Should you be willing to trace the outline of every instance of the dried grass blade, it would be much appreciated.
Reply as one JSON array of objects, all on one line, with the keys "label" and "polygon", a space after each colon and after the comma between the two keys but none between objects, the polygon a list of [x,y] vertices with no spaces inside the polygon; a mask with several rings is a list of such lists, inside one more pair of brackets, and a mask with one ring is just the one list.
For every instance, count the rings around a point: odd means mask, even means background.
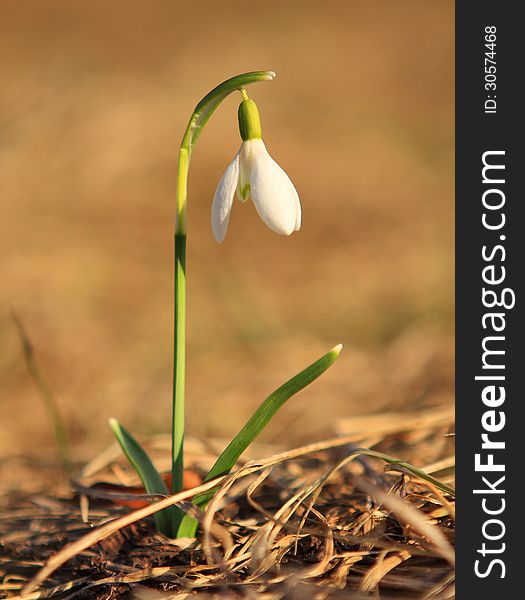
[{"label": "dried grass blade", "polygon": [[369,592],[373,591],[384,577],[397,566],[412,556],[409,551],[403,550],[404,551],[397,552],[386,558],[386,552],[381,553],[373,567],[369,569],[363,578],[360,587],[361,591]]},{"label": "dried grass blade", "polygon": [[439,527],[430,524],[423,513],[397,496],[388,493],[378,487],[374,486],[365,479],[361,477],[354,476],[353,479],[357,486],[371,496],[377,503],[382,505],[395,514],[401,520],[408,524],[421,535],[432,543],[438,553],[453,566],[455,563],[455,554],[454,550]]}]

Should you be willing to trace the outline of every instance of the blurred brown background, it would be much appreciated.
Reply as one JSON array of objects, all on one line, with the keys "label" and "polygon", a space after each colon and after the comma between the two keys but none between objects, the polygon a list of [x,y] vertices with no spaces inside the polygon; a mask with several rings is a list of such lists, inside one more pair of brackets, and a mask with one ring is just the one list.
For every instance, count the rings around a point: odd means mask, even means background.
[{"label": "blurred brown background", "polygon": [[199,2],[128,0],[94,2],[3,0],[0,24],[0,256],[1,266],[0,345],[0,457],[54,453],[54,442],[43,405],[28,377],[9,310],[16,309],[34,343],[41,367],[58,399],[78,461],[90,458],[112,441],[106,419],[115,415],[138,434],[169,430],[172,339],[172,240],[177,147],[194,104],[209,90],[227,77],[249,70],[275,69],[278,79],[249,89],[261,109],[266,147],[290,175],[301,195],[304,218],[302,231],[288,238],[277,236],[261,223],[251,203],[235,205],[226,242],[219,246],[214,242],[209,225],[210,204],[216,185],[240,143],[236,123],[237,98],[229,98],[210,121],[196,148],[190,173],[188,300],[189,311],[187,405],[189,432],[201,436],[230,437],[269,391],[340,341],[346,350],[332,370],[289,404],[264,436],[288,446],[330,434],[341,417],[386,410],[416,410],[453,401],[453,2],[331,1]]}]

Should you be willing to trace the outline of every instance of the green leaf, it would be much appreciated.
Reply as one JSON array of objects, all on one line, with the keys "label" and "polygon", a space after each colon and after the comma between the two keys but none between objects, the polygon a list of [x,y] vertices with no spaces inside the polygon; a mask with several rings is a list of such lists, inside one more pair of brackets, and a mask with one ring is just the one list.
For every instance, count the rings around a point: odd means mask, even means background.
[{"label": "green leaf", "polygon": [[[109,421],[110,426],[118,442],[131,465],[135,470],[140,478],[147,494],[169,496],[170,493],[165,483],[149,457],[145,451],[131,434],[115,419],[112,417]],[[173,533],[176,529],[183,514],[180,510],[175,507],[170,507],[155,514],[156,527],[159,532],[169,537],[173,537]]]},{"label": "green leaf", "polygon": [[[318,378],[322,374],[337,360],[343,345],[338,345],[276,390],[263,402],[240,431],[221,454],[203,482],[207,482],[215,478],[228,473],[233,467],[241,455],[246,449],[264,429],[272,418],[285,402]],[[177,533],[177,537],[194,537],[197,527],[197,521],[191,517],[185,516]],[[218,490],[216,488],[195,497],[192,503],[200,508],[204,508]]]}]

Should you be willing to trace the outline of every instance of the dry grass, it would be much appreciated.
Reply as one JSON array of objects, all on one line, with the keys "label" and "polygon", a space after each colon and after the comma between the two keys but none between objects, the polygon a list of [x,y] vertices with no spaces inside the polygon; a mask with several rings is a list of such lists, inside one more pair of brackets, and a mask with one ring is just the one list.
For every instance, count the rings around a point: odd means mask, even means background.
[{"label": "dry grass", "polygon": [[[39,497],[5,510],[0,518],[0,532],[3,551],[0,566],[4,597],[29,599],[50,598],[181,598],[190,596],[221,597],[302,598],[357,597],[374,592],[377,598],[453,598],[454,497],[397,465],[388,466],[355,451],[362,446],[394,453],[436,476],[447,489],[453,477],[452,437],[448,436],[452,423],[451,410],[414,416],[406,415],[403,423],[392,418],[390,428],[377,428],[377,416],[361,420],[359,432],[247,462],[231,475],[171,497],[150,504],[131,512],[121,505],[129,498],[124,488],[116,492],[103,492],[95,482],[129,480],[129,475],[107,454],[92,464],[81,482],[84,501]],[[219,483],[219,490],[201,520],[202,536],[197,540],[170,541],[155,533],[150,522],[142,520],[161,508],[178,501],[188,510],[188,498]],[[206,464],[206,459],[196,459],[196,468]]]}]

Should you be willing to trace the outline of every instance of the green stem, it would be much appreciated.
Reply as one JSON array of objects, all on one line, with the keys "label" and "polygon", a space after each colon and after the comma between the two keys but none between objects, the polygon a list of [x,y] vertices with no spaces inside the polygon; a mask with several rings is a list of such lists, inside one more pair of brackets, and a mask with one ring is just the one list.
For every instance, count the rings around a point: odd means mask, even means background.
[{"label": "green stem", "polygon": [[175,278],[174,311],[174,342],[175,346],[173,384],[173,412],[172,435],[172,483],[171,490],[173,494],[180,492],[183,488],[183,461],[184,439],[184,408],[185,386],[185,332],[186,310],[185,302],[186,284],[186,235],[176,233],[175,238]]},{"label": "green stem", "polygon": [[187,221],[187,188],[189,168],[193,147],[208,120],[220,104],[229,94],[255,82],[272,80],[276,75],[270,71],[259,71],[242,74],[227,80],[208,93],[197,105],[191,116],[180,146],[178,167],[175,242],[174,307],[174,351],[172,433],[172,494],[179,493],[183,487],[184,406],[185,390],[185,340],[186,318],[186,243]]}]

